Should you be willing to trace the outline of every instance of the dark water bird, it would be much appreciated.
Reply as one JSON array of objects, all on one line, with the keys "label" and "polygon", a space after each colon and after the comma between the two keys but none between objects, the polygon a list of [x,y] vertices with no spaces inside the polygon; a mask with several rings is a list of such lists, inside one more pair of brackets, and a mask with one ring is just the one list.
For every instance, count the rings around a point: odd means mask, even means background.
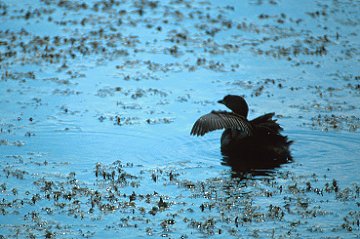
[{"label": "dark water bird", "polygon": [[289,147],[292,142],[285,136],[281,134],[282,128],[273,118],[275,113],[268,113],[260,116],[252,120],[247,119],[249,109],[244,97],[233,95],[228,95],[218,102],[231,109],[232,112],[224,111],[213,111],[200,117],[194,124],[191,131],[191,135],[202,136],[208,132],[220,129],[224,129],[221,139],[221,151],[224,157],[223,159],[224,163],[232,167],[234,171],[246,171],[254,169],[270,169],[292,160],[291,153]]}]

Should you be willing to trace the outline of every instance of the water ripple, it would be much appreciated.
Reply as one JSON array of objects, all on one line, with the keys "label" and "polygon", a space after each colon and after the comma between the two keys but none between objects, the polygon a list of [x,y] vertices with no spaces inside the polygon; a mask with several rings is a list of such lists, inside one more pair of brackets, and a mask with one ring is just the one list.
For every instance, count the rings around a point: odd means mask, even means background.
[{"label": "water ripple", "polygon": [[360,180],[358,173],[360,166],[359,158],[360,152],[359,153],[360,138],[357,133],[335,132],[327,132],[307,130],[299,130],[295,131],[288,131],[289,135],[295,142],[292,148],[295,160],[295,164],[296,170],[306,172],[312,172],[316,173],[344,179],[356,182]]}]

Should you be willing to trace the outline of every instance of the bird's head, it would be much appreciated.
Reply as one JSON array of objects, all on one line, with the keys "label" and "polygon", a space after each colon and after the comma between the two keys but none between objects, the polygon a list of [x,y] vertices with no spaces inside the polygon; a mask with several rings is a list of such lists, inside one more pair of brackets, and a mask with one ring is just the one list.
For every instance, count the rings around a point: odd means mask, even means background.
[{"label": "bird's head", "polygon": [[217,102],[223,104],[230,109],[235,113],[245,117],[246,119],[247,117],[248,111],[249,109],[247,104],[244,98],[240,96],[232,95],[227,95],[222,99]]}]

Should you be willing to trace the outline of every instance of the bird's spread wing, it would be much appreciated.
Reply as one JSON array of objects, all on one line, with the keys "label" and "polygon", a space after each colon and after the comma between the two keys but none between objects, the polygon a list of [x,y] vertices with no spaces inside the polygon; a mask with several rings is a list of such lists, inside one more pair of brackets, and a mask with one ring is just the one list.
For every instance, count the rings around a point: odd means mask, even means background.
[{"label": "bird's spread wing", "polygon": [[191,131],[191,135],[202,136],[207,133],[219,129],[235,129],[243,132],[248,136],[252,135],[252,127],[248,120],[247,120],[242,116],[238,115],[234,113],[223,111],[212,111],[212,112],[202,116],[195,122]]}]

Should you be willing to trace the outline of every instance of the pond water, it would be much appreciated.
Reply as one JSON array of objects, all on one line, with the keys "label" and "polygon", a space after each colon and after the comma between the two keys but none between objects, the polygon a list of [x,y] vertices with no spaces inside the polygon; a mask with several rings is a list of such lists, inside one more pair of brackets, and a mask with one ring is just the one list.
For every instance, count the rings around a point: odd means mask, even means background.
[{"label": "pond water", "polygon": [[[0,1],[0,161],[0,238],[267,238],[360,238],[360,174],[359,100],[360,96],[360,28],[360,2],[347,0],[305,1],[256,0],[240,1],[109,1],[105,0],[81,1],[46,0],[39,1]],[[250,107],[249,119],[273,111],[286,135],[294,142],[291,148],[294,161],[263,173],[236,173],[224,163],[220,151],[220,130],[199,138],[190,136],[191,127],[200,116],[214,110],[226,110],[216,101],[228,94],[244,95]]]}]

